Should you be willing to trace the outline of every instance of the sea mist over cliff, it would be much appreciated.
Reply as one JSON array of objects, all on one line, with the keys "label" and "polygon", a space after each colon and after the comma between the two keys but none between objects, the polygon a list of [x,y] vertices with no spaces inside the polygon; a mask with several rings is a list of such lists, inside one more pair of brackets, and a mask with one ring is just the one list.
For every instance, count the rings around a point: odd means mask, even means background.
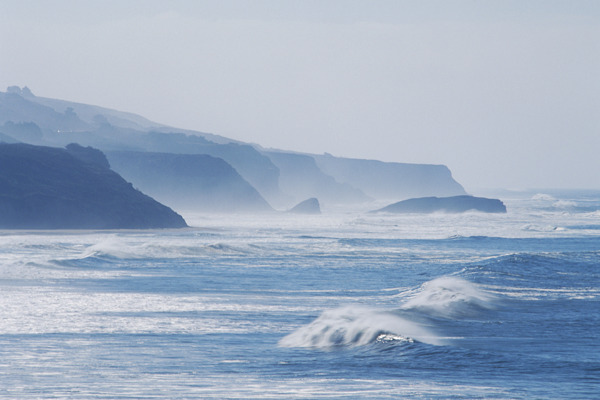
[{"label": "sea mist over cliff", "polygon": [[362,208],[366,204],[376,202],[391,202],[413,197],[463,195],[465,190],[453,177],[447,166],[437,165],[395,163],[335,157],[330,154],[319,155],[264,148],[258,145],[244,143],[216,135],[167,127],[130,113],[70,101],[39,97],[26,87],[13,86],[0,93],[0,141],[8,143],[20,142],[40,146],[63,147],[74,143],[84,147],[92,147],[104,153],[109,163],[109,167],[138,189],[177,211],[232,213],[265,212],[290,209],[297,204],[311,198],[317,198],[324,210],[340,207]]}]

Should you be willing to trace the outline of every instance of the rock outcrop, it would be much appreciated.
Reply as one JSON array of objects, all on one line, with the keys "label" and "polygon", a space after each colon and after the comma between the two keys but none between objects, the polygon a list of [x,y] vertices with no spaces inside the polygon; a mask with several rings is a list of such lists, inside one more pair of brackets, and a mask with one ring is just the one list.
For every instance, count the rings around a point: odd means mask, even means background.
[{"label": "rock outcrop", "polygon": [[317,198],[311,198],[301,202],[288,211],[289,213],[302,214],[320,214],[321,212],[320,206],[319,202]]},{"label": "rock outcrop", "polygon": [[444,197],[443,198],[433,197],[414,198],[398,202],[373,212],[406,213],[432,213],[436,212],[449,213],[461,213],[469,211],[478,211],[488,213],[506,213],[506,207],[501,200],[470,196],[468,195]]}]

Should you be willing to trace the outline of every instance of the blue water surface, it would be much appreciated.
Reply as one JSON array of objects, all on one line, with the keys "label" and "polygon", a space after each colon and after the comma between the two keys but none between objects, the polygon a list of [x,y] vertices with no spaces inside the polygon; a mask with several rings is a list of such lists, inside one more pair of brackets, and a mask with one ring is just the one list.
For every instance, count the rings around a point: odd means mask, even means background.
[{"label": "blue water surface", "polygon": [[[330,228],[323,236],[292,228],[212,231],[201,227],[180,231],[42,234],[6,233],[2,248],[2,329],[0,333],[0,398],[186,399],[191,398],[304,398],[575,399],[597,398],[600,391],[600,239],[587,224],[576,223],[568,235],[551,233],[537,236],[450,235],[440,238],[416,238],[368,233],[336,235]],[[413,330],[424,329],[428,335],[410,337]]]}]

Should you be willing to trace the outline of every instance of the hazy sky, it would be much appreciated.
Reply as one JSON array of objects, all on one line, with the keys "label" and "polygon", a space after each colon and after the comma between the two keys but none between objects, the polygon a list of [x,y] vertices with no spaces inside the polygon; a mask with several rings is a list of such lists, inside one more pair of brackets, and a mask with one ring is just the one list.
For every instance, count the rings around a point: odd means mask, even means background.
[{"label": "hazy sky", "polygon": [[530,187],[577,187],[600,188],[600,1],[509,1],[396,0],[294,1],[156,1],[0,0],[0,90],[10,85],[28,86],[36,95],[83,102],[137,113],[157,122],[208,132],[276,148],[389,161],[446,164],[468,191],[483,187],[525,188]]}]

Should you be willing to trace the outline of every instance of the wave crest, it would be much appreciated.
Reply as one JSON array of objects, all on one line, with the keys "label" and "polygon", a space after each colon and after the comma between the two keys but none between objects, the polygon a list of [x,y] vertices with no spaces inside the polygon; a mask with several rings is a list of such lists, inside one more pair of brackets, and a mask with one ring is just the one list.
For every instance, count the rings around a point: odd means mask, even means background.
[{"label": "wave crest", "polygon": [[430,317],[455,318],[473,316],[485,310],[494,308],[496,296],[486,291],[478,285],[460,278],[446,276],[426,282],[399,309],[386,311],[357,306],[350,306],[324,311],[317,319],[282,338],[278,344],[283,347],[329,348],[359,346],[374,343],[403,343],[416,341],[434,345],[446,344],[445,340],[431,331],[425,324],[436,323]]},{"label": "wave crest", "polygon": [[280,340],[279,346],[286,347],[331,348],[336,347],[359,346],[369,344],[377,341],[384,342],[392,338],[397,341],[405,341],[409,342],[416,341],[437,345],[441,344],[441,340],[427,329],[416,322],[405,319],[390,312],[380,311],[363,307],[349,306],[323,312],[316,320],[286,336]]},{"label": "wave crest", "polygon": [[220,256],[235,256],[251,254],[254,250],[248,246],[234,246],[229,244],[217,242],[216,243],[181,245],[174,242],[167,244],[160,244],[149,242],[124,242],[117,237],[111,237],[89,246],[75,259],[157,259],[191,257],[189,258]]},{"label": "wave crest", "polygon": [[402,307],[402,309],[422,312],[432,316],[448,318],[455,318],[472,316],[477,314],[484,310],[495,308],[496,296],[486,291],[477,284],[459,278],[446,276],[429,281],[423,284],[420,291],[405,303]]}]

